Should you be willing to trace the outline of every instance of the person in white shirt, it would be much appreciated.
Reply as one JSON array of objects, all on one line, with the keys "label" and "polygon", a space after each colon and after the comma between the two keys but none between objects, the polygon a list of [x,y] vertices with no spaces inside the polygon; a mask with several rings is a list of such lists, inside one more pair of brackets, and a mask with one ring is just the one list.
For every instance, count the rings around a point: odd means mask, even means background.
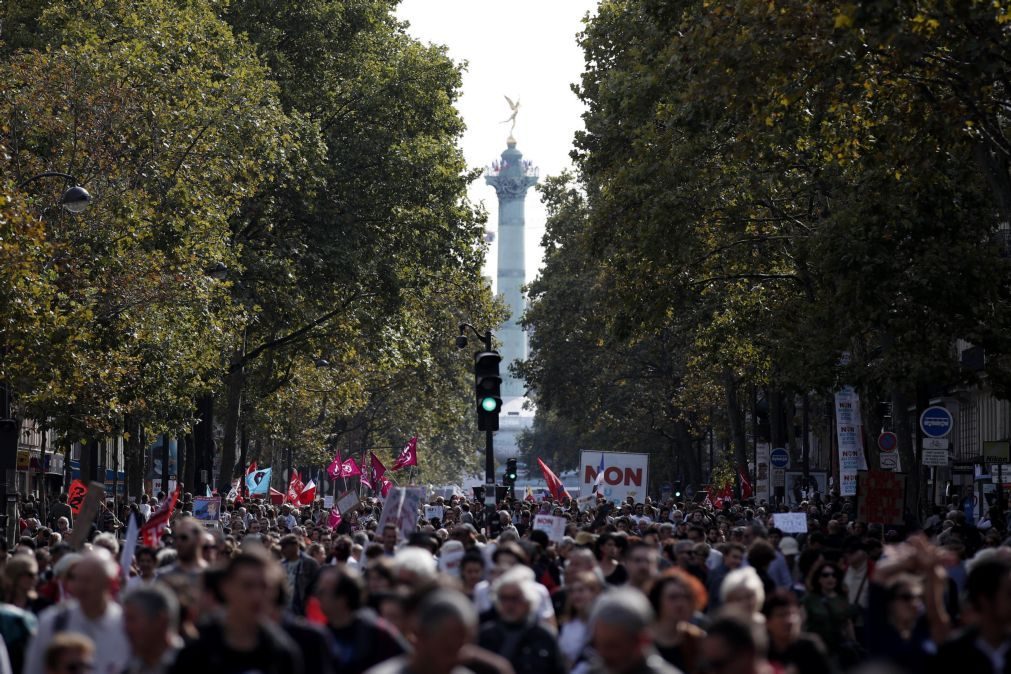
[{"label": "person in white shirt", "polygon": [[95,644],[94,674],[120,674],[126,665],[131,650],[124,629],[122,608],[112,599],[112,583],[118,575],[119,566],[106,549],[97,548],[85,554],[72,568],[68,576],[68,590],[75,599],[46,609],[40,616],[37,634],[29,646],[23,672],[27,674],[45,674],[44,657],[46,648],[56,634],[65,632],[76,633],[86,636]]}]

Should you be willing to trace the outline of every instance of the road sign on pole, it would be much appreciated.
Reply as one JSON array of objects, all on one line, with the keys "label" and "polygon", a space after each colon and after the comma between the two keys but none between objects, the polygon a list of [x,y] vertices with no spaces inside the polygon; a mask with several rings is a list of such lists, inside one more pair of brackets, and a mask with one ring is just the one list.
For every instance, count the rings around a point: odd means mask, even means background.
[{"label": "road sign on pole", "polygon": [[883,432],[879,435],[878,442],[878,447],[881,452],[891,452],[896,449],[898,440],[897,435],[893,432]]},{"label": "road sign on pole", "polygon": [[920,418],[920,427],[924,435],[930,438],[942,438],[947,436],[951,431],[953,424],[953,418],[950,412],[944,406],[931,406],[923,411]]},{"label": "road sign on pole", "polygon": [[949,461],[949,454],[947,450],[929,449],[924,449],[922,453],[922,463],[926,466],[947,466]]},{"label": "road sign on pole", "polygon": [[771,450],[770,457],[770,463],[774,468],[787,469],[790,467],[790,453],[784,448],[775,448]]}]

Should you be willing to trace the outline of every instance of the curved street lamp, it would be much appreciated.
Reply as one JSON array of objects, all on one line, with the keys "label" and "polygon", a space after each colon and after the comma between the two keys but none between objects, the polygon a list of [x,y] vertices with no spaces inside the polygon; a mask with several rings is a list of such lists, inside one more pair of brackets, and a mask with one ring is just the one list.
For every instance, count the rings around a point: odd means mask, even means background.
[{"label": "curved street lamp", "polygon": [[79,184],[75,177],[69,174],[61,172],[43,172],[27,179],[16,185],[20,189],[33,182],[44,178],[53,177],[64,178],[70,186],[64,192],[60,200],[61,206],[67,211],[73,214],[78,214],[84,211],[90,204],[92,198],[89,192]]}]

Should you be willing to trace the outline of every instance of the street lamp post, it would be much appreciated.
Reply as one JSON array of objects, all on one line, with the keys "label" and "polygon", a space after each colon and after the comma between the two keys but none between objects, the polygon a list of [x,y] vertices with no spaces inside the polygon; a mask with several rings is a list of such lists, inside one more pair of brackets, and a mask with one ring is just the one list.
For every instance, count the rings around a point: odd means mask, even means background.
[{"label": "street lamp post", "polygon": [[[0,519],[1,529],[6,535],[8,540],[16,540],[14,529],[17,497],[16,484],[16,462],[21,426],[20,420],[14,413],[13,389],[7,381],[0,381]],[[85,210],[91,202],[91,196],[72,175],[60,172],[43,172],[25,179],[18,184],[16,188],[21,189],[34,182],[46,178],[55,177],[64,178],[69,186],[61,196],[60,204],[68,213],[77,214]],[[0,353],[6,353],[6,347],[0,342]]]}]

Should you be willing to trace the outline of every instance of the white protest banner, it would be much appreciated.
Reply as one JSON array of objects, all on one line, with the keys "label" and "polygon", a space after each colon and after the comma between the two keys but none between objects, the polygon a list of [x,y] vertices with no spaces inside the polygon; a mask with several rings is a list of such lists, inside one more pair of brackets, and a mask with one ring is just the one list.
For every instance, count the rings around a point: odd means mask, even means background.
[{"label": "white protest banner", "polygon": [[807,520],[807,515],[804,513],[773,513],[773,526],[785,533],[808,533]]},{"label": "white protest banner", "polygon": [[137,542],[139,537],[139,529],[136,518],[130,516],[125,540],[121,551],[120,564],[122,578],[125,586],[126,581],[130,578],[130,572]]},{"label": "white protest banner", "polygon": [[598,490],[608,500],[616,503],[624,501],[628,496],[632,496],[637,503],[645,502],[649,483],[648,476],[649,454],[589,451],[583,450],[580,455],[579,477],[582,495],[591,494],[596,479],[603,454],[604,478]]},{"label": "white protest banner", "polygon": [[534,521],[533,530],[538,530],[543,531],[548,534],[549,539],[555,542],[561,542],[565,535],[566,519],[562,517],[557,517],[549,515],[536,515]]},{"label": "white protest banner", "polygon": [[392,524],[397,527],[401,540],[405,539],[416,530],[418,522],[418,513],[425,496],[425,489],[418,487],[394,487],[390,491],[384,502],[382,514],[377,529],[381,533],[387,524]]},{"label": "white protest banner", "polygon": [[847,386],[836,392],[835,397],[836,428],[838,445],[840,489],[840,496],[855,496],[857,489],[857,472],[866,469],[866,459],[863,451],[862,430],[862,422],[859,396],[852,387]]},{"label": "white protest banner", "polygon": [[426,521],[432,520],[433,518],[442,520],[444,515],[444,506],[436,506],[426,505],[424,508],[424,516]]},{"label": "white protest banner", "polygon": [[324,509],[328,511],[331,510],[334,504],[334,498],[331,494],[323,497],[323,501]]}]

